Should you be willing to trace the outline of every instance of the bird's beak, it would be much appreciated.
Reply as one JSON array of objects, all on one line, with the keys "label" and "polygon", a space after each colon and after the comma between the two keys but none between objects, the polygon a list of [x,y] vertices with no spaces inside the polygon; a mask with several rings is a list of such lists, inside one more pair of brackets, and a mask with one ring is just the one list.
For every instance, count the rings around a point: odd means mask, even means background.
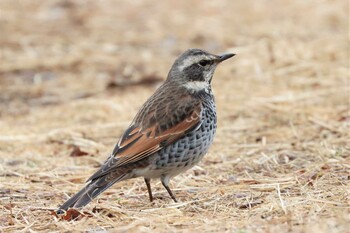
[{"label": "bird's beak", "polygon": [[236,55],[236,54],[231,53],[227,53],[227,54],[220,55],[218,58],[218,61],[219,63]]}]

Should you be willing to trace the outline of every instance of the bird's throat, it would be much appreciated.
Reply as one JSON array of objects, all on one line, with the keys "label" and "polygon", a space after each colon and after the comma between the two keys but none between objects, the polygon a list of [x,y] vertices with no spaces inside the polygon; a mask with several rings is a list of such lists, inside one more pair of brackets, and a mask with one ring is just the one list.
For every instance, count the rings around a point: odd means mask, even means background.
[{"label": "bird's throat", "polygon": [[201,91],[205,91],[208,92],[210,85],[208,82],[204,81],[191,81],[186,83],[185,82],[184,87],[187,89],[191,91],[197,92]]}]

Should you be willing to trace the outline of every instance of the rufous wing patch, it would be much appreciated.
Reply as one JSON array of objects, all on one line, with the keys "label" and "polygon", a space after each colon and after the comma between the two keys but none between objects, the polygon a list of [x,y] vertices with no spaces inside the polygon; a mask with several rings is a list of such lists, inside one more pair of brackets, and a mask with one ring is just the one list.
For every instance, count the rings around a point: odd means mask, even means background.
[{"label": "rufous wing patch", "polygon": [[[164,146],[161,142],[167,141],[167,144],[176,140],[183,136],[186,131],[197,125],[200,120],[200,113],[194,111],[191,115],[178,124],[169,129],[160,132],[156,137],[154,132],[155,132],[157,125],[154,126],[145,130],[140,130],[131,136],[133,137],[128,138],[120,143],[120,151],[115,154],[114,158],[118,160],[115,166],[120,166],[125,164],[134,162],[138,161],[159,150]],[[132,146],[128,147],[128,146],[132,142]],[[124,150],[122,149],[127,147],[128,148]]]},{"label": "rufous wing patch", "polygon": [[[136,116],[136,119],[125,132],[114,149],[112,155],[109,159],[89,180],[90,180],[100,177],[121,166],[139,161],[156,152],[162,149],[163,147],[172,143],[179,139],[188,132],[199,127],[202,108],[201,102],[191,103],[191,100],[187,99],[189,105],[193,104],[190,111],[186,112],[183,119],[180,122],[169,128],[161,128],[159,121],[165,122],[169,120],[170,122],[174,115],[169,114],[169,119],[157,119],[156,111],[152,111],[145,116],[140,117],[140,121]],[[171,105],[168,102],[167,105]]]}]

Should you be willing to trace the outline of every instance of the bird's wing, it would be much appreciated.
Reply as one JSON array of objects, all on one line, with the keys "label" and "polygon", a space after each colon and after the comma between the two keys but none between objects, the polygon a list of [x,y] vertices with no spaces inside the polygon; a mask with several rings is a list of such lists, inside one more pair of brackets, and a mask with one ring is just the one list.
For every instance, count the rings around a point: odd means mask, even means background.
[{"label": "bird's wing", "polygon": [[147,103],[143,106],[133,122],[124,133],[115,147],[111,156],[106,162],[89,180],[95,179],[104,175],[121,166],[137,162],[160,150],[165,146],[170,144],[179,139],[184,135],[200,126],[200,122],[202,107],[201,101],[195,101],[191,98],[185,96],[172,102],[168,97],[162,101]]}]

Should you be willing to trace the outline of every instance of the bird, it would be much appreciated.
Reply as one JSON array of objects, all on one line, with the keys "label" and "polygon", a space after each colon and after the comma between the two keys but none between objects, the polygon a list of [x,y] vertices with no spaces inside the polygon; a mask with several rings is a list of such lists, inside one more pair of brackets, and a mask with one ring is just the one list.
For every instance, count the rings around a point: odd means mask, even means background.
[{"label": "bird", "polygon": [[115,146],[111,154],[101,167],[87,180],[86,186],[73,196],[58,208],[57,213],[63,213],[71,208],[76,209],[82,208],[115,183],[132,178],[143,177],[147,188],[150,202],[154,200],[151,188],[151,179],[159,179],[173,201],[177,203],[177,199],[168,185],[171,178],[182,173],[196,165],[207,152],[213,141],[217,125],[217,117],[214,97],[211,86],[213,75],[217,65],[235,55],[231,53],[226,53],[222,55],[215,55],[201,49],[188,49],[179,56],[173,64],[165,81],[142,106]]}]

